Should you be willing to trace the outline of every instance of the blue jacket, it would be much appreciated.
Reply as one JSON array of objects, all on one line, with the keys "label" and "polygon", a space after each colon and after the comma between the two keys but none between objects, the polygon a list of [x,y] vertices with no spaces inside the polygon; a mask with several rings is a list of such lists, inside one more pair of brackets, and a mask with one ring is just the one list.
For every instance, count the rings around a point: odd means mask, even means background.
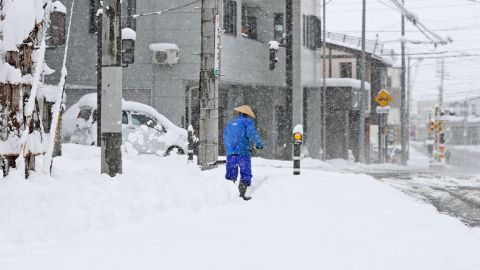
[{"label": "blue jacket", "polygon": [[228,123],[224,131],[224,143],[226,150],[226,155],[228,156],[236,154],[237,155],[249,157],[251,156],[250,149],[251,149],[250,145],[254,145],[259,149],[263,148],[263,144],[256,130],[254,121],[246,116],[241,115]]}]

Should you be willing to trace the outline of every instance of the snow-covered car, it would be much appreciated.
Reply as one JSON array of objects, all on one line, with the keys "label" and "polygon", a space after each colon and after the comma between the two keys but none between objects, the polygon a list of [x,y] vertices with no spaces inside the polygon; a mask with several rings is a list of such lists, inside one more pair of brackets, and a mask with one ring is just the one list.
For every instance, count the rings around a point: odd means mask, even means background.
[{"label": "snow-covered car", "polygon": [[[173,152],[180,154],[185,154],[187,147],[187,131],[175,125],[169,120],[150,106],[140,103],[122,100],[122,145],[127,152],[136,152],[142,154],[147,154],[168,155]],[[62,127],[63,131],[64,141],[78,144],[89,145],[95,145],[97,140],[97,121],[96,117],[97,101],[97,96],[95,92],[84,96],[75,104],[70,107],[64,114]]]}]

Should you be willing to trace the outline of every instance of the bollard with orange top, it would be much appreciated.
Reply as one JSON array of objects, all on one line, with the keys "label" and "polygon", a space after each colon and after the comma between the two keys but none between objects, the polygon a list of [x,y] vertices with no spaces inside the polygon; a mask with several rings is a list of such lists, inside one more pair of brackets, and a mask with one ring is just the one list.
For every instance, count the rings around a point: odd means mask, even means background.
[{"label": "bollard with orange top", "polygon": [[303,126],[301,125],[297,125],[293,130],[293,158],[292,156],[293,162],[293,174],[296,175],[300,175],[300,168],[301,152],[301,148],[303,141]]}]

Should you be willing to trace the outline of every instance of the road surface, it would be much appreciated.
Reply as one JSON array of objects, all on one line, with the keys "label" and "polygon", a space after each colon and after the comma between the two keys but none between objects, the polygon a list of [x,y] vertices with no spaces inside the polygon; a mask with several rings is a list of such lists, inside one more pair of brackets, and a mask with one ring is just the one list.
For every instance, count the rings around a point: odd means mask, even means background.
[{"label": "road surface", "polygon": [[[366,173],[399,189],[415,198],[431,204],[440,212],[456,217],[469,226],[476,227],[480,227],[480,153],[471,152],[459,149],[451,149],[452,155],[451,164],[443,169],[433,169],[427,166],[403,170],[377,170],[367,171]],[[420,145],[416,145],[417,154],[421,154],[422,149]]]}]

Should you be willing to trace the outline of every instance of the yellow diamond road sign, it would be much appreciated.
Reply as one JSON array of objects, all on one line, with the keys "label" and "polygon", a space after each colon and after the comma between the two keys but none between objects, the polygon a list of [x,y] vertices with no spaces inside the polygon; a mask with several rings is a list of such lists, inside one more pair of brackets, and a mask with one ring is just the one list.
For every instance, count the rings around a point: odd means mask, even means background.
[{"label": "yellow diamond road sign", "polygon": [[392,98],[388,91],[387,91],[383,89],[381,90],[380,90],[378,94],[375,98],[375,100],[379,106],[384,107],[388,106],[392,101]]}]

